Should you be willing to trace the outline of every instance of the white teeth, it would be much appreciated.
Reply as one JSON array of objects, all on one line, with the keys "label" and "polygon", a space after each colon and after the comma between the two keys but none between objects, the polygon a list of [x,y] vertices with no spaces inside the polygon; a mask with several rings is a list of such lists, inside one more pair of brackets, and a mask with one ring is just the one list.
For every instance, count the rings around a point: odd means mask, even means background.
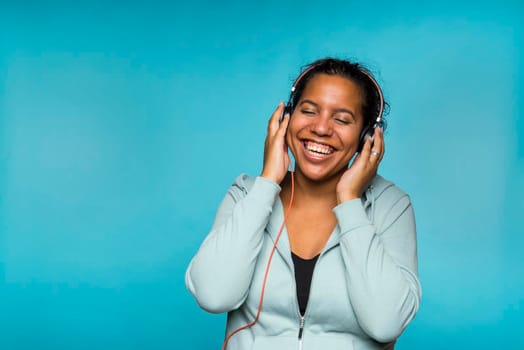
[{"label": "white teeth", "polygon": [[305,146],[308,151],[317,153],[325,155],[331,154],[333,152],[332,151],[329,146],[322,145],[316,144],[310,142],[306,142]]}]

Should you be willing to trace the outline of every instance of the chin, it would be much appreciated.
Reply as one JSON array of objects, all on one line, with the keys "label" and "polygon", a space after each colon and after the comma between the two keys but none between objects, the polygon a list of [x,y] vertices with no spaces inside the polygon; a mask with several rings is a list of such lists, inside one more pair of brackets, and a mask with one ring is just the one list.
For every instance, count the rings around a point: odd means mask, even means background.
[{"label": "chin", "polygon": [[327,182],[335,178],[339,178],[344,172],[347,168],[347,165],[341,169],[330,169],[332,170],[324,169],[310,169],[309,170],[307,166],[303,168],[298,166],[297,169],[305,178],[313,182],[317,182],[318,183],[323,182]]}]

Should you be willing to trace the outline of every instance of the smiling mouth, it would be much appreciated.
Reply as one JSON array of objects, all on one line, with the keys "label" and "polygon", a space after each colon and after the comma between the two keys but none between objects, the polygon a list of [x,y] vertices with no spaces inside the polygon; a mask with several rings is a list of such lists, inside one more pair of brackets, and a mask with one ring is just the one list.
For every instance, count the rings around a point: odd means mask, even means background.
[{"label": "smiling mouth", "polygon": [[328,156],[335,152],[335,148],[332,147],[328,145],[318,143],[311,141],[307,140],[303,142],[305,148],[307,152],[316,157],[323,157]]}]

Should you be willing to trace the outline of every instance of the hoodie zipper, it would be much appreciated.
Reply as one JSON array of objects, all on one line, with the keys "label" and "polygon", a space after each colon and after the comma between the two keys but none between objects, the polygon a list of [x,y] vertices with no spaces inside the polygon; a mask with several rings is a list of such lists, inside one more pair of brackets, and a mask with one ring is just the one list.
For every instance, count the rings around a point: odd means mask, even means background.
[{"label": "hoodie zipper", "polygon": [[295,283],[295,299],[297,310],[299,317],[299,322],[298,343],[298,350],[303,350],[303,336],[306,316],[310,307],[311,297],[311,292],[314,279],[315,273],[317,269],[316,266],[319,262],[322,255],[323,255],[324,251],[322,251],[319,255],[316,261],[315,266],[313,270],[310,287],[310,290],[305,310],[304,315],[301,315],[299,306],[298,302],[296,280]]},{"label": "hoodie zipper", "polygon": [[303,342],[302,337],[303,339],[303,334],[305,322],[305,317],[308,310],[309,303],[309,299],[303,316],[300,312],[299,302],[298,304],[297,288],[296,281],[294,277],[294,272],[293,274],[293,279],[295,282],[295,289],[294,293],[295,297],[295,301],[297,313],[299,317],[299,321],[298,342],[298,350],[302,350],[302,346]]},{"label": "hoodie zipper", "polygon": [[299,331],[298,338],[298,350],[302,350],[303,341],[302,340],[303,333],[305,320],[305,313],[304,316],[302,314],[300,317]]}]

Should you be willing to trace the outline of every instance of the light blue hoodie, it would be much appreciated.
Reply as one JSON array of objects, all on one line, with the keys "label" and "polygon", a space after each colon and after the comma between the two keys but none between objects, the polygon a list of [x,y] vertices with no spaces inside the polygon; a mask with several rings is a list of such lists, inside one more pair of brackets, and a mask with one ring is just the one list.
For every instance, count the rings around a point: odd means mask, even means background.
[{"label": "light blue hoodie", "polygon": [[[261,316],[255,325],[234,335],[227,345],[227,350],[286,350],[295,349],[310,350],[393,349],[395,341],[415,315],[419,307],[421,290],[417,275],[416,229],[413,210],[409,197],[392,183],[377,175],[361,198],[342,203],[333,209],[338,222],[316,264],[312,279],[309,299],[305,316],[300,316],[296,294],[294,270],[287,233],[284,229],[270,267]],[[228,312],[227,334],[253,321],[258,307],[264,273],[270,252],[283,220],[283,208],[279,197],[280,185],[260,177],[253,177],[243,174],[237,178],[219,207],[214,225],[187,269],[186,285],[202,308],[213,313]],[[299,331],[302,326],[304,330],[299,340]]]}]

